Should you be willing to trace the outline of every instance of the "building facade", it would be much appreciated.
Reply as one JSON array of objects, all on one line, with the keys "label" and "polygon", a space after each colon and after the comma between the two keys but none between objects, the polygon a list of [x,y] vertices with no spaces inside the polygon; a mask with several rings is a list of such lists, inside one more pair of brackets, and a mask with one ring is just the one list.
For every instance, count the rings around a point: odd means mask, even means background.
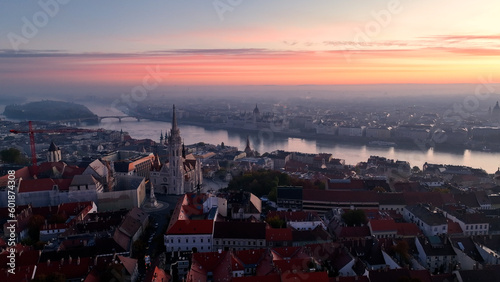
[{"label": "building facade", "polygon": [[200,160],[191,155],[187,155],[180,135],[180,131],[177,125],[176,111],[174,104],[173,109],[172,127],[166,139],[168,147],[168,162],[162,164],[157,155],[156,158],[153,162],[152,170],[150,174],[151,182],[154,187],[156,193],[181,195],[186,193],[195,191],[197,186],[202,184],[203,180]]}]

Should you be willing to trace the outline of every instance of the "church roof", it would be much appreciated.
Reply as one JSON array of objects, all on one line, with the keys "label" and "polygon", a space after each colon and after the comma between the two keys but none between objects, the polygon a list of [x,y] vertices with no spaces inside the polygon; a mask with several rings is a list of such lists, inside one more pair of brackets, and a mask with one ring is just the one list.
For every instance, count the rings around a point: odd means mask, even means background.
[{"label": "church roof", "polygon": [[59,150],[59,148],[55,145],[56,144],[52,141],[48,150],[49,151],[51,152]]}]

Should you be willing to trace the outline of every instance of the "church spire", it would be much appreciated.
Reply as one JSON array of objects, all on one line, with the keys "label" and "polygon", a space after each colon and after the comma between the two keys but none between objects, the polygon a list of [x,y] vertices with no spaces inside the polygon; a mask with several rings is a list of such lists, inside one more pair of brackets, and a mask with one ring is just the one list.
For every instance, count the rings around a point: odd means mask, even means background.
[{"label": "church spire", "polygon": [[246,147],[244,151],[247,153],[251,152],[251,150],[249,137],[247,134]]},{"label": "church spire", "polygon": [[177,128],[177,120],[176,116],[175,103],[173,106],[173,110],[172,125],[172,130],[176,130]]},{"label": "church spire", "polygon": [[173,144],[176,143],[179,147],[180,150],[181,143],[182,143],[180,135],[180,131],[177,125],[177,121],[176,114],[175,105],[173,105],[172,123],[172,127],[168,138],[168,142],[169,144]]}]

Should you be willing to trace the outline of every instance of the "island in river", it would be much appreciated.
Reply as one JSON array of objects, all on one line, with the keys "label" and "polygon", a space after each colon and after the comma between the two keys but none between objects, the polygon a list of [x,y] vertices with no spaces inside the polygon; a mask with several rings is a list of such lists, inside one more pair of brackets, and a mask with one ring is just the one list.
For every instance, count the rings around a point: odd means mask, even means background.
[{"label": "island in river", "polygon": [[82,122],[91,123],[98,123],[98,117],[84,105],[69,102],[46,100],[43,101],[31,102],[24,104],[12,104],[6,106],[3,115],[10,119],[31,120],[54,121]]}]

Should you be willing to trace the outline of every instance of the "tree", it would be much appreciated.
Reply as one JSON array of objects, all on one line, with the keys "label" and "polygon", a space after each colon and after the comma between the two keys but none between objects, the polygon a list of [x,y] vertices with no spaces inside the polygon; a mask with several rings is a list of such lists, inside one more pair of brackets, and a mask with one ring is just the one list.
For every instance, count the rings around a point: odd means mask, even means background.
[{"label": "tree", "polygon": [[285,226],[286,224],[284,220],[280,219],[280,218],[277,214],[276,216],[270,217],[267,218],[266,221],[272,228],[284,228],[287,226]]},{"label": "tree", "polygon": [[19,164],[23,164],[27,163],[27,159],[23,156],[19,150],[14,148],[8,148],[10,149],[5,149],[1,151],[0,150],[0,155],[1,159],[4,163]]},{"label": "tree", "polygon": [[396,254],[400,259],[400,262],[403,264],[408,264],[410,263],[409,246],[407,242],[403,240],[402,240],[398,242],[396,246],[393,247]]},{"label": "tree", "polygon": [[434,188],[433,188],[432,192],[437,192],[447,194],[445,193],[450,193],[450,190],[447,188],[436,187]]},{"label": "tree", "polygon": [[34,215],[29,219],[28,226],[28,234],[32,241],[34,243],[38,242],[40,237],[40,229],[43,225],[45,223],[45,219],[43,216],[39,215]]},{"label": "tree", "polygon": [[271,201],[272,201],[276,202],[277,200],[277,187],[273,187],[269,193],[268,195],[268,199]]},{"label": "tree", "polygon": [[363,210],[357,209],[359,210],[350,210],[342,214],[342,218],[346,225],[350,226],[354,226],[364,224],[367,222],[367,218],[365,213]]},{"label": "tree", "polygon": [[419,167],[418,166],[414,166],[411,170],[412,173],[419,173],[421,171]]},{"label": "tree", "polygon": [[132,249],[132,258],[136,258],[139,259],[144,257],[145,249],[145,244],[141,240],[137,240],[133,242]]},{"label": "tree", "polygon": [[325,182],[324,182],[320,180],[316,180],[314,183],[314,186],[318,187],[316,188],[320,190],[324,190],[326,189],[326,185]]}]

